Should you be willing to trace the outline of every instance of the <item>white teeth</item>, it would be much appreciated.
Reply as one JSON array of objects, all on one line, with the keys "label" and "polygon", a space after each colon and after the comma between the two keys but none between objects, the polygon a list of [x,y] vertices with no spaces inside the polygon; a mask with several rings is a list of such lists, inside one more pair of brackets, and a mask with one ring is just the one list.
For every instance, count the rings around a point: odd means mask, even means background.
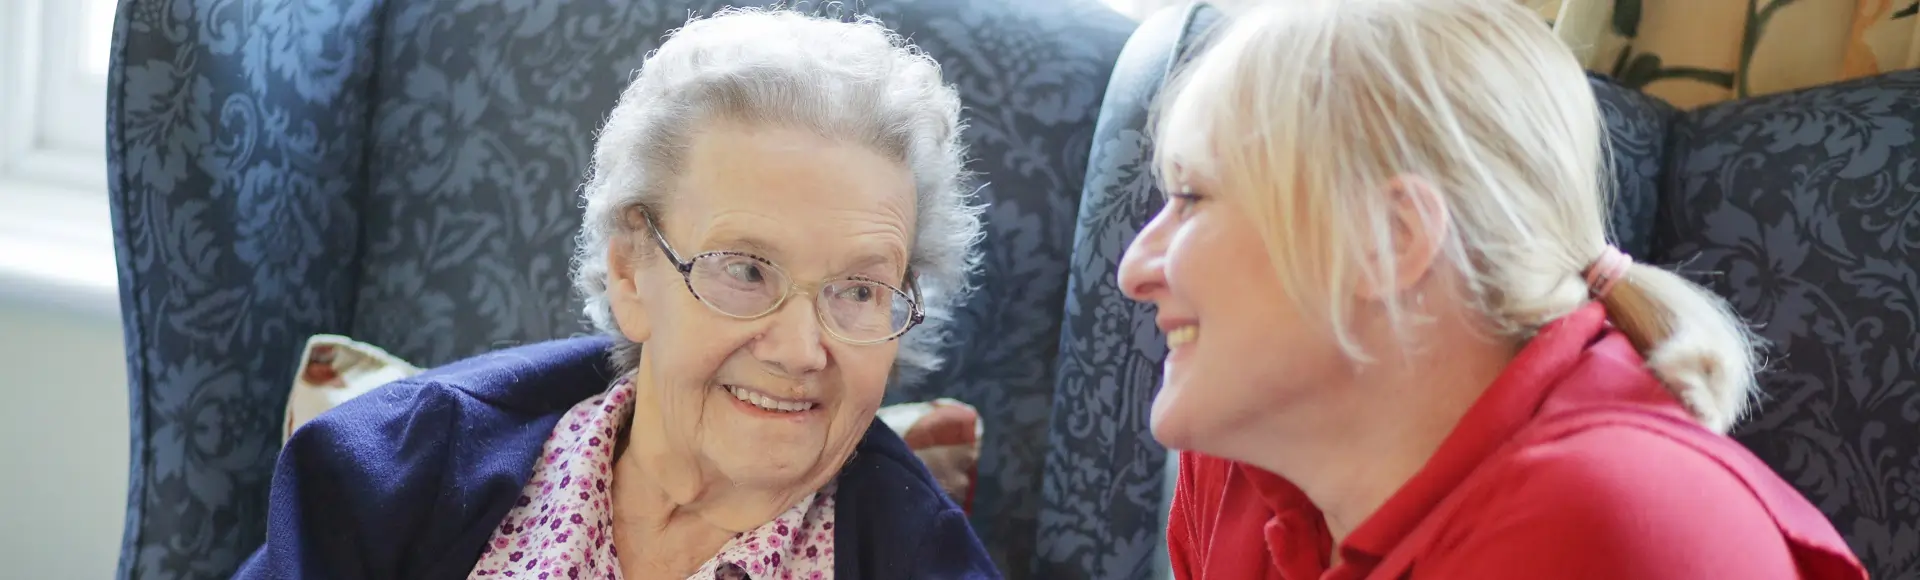
[{"label": "white teeth", "polygon": [[1192,342],[1197,339],[1198,330],[1197,325],[1186,325],[1167,331],[1167,344],[1169,349],[1176,348]]},{"label": "white teeth", "polygon": [[736,398],[740,400],[765,410],[779,412],[797,412],[811,409],[815,404],[807,402],[788,401],[772,398],[750,390],[727,384],[726,390]]}]

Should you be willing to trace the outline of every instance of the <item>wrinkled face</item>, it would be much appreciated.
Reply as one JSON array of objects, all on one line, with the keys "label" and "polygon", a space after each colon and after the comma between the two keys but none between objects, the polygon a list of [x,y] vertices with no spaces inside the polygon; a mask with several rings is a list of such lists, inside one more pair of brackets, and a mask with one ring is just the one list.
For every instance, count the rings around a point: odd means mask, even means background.
[{"label": "wrinkled face", "polygon": [[1156,305],[1156,324],[1166,334],[1169,350],[1163,366],[1163,383],[1152,404],[1151,427],[1157,439],[1167,446],[1233,457],[1246,446],[1260,442],[1232,440],[1250,421],[1289,418],[1285,412],[1337,387],[1350,368],[1335,339],[1284,294],[1266,248],[1247,210],[1232,197],[1213,190],[1204,180],[1187,191],[1176,193],[1130,245],[1120,265],[1119,280],[1123,291],[1133,299]]},{"label": "wrinkled face", "polygon": [[809,493],[838,472],[873,420],[898,349],[896,340],[860,345],[836,338],[822,320],[822,303],[834,317],[834,299],[820,299],[822,285],[833,287],[853,306],[873,295],[833,284],[851,279],[876,281],[904,290],[913,212],[913,178],[905,166],[859,146],[836,143],[804,131],[719,125],[696,137],[674,194],[654,223],[682,260],[713,252],[736,252],[766,261],[734,259],[711,271],[708,283],[730,292],[784,276],[792,293],[772,311],[756,318],[732,317],[697,299],[680,272],[641,225],[633,237],[632,294],[609,291],[623,334],[643,346],[636,384],[640,385],[639,404],[657,403],[669,454],[686,456],[704,472],[713,472],[732,484],[764,491]]}]

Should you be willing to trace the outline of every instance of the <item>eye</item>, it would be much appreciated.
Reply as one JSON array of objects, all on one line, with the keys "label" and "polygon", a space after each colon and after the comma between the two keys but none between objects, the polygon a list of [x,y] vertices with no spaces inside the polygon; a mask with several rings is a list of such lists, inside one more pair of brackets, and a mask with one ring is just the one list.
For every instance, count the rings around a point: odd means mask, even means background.
[{"label": "eye", "polygon": [[1196,193],[1190,189],[1184,189],[1179,191],[1169,194],[1169,206],[1177,215],[1184,216],[1188,214],[1196,204],[1204,199],[1200,194]]},{"label": "eye", "polygon": [[856,283],[839,292],[839,299],[862,303],[869,302],[873,300],[877,294],[874,286],[868,283]]},{"label": "eye", "polygon": [[755,261],[749,259],[733,260],[725,264],[724,270],[728,277],[737,282],[752,284],[758,284],[764,282],[764,273],[760,265]]}]

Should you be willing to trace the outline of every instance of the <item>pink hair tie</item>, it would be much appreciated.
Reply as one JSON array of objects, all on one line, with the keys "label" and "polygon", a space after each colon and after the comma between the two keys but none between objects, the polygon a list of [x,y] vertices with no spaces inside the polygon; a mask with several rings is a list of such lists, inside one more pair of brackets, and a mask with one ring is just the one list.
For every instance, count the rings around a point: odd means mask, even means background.
[{"label": "pink hair tie", "polygon": [[1618,281],[1625,276],[1633,260],[1614,246],[1606,245],[1601,253],[1585,270],[1584,276],[1593,299],[1603,299]]}]

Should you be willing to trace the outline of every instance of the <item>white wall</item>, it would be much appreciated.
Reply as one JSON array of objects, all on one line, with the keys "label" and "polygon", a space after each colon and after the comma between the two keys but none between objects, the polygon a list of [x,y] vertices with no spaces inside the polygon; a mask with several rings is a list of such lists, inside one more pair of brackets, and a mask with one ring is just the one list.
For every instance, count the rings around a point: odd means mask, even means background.
[{"label": "white wall", "polygon": [[0,563],[0,578],[110,579],[116,567],[123,521],[127,475],[129,424],[123,348],[118,319],[99,309],[75,309],[0,293]]}]

